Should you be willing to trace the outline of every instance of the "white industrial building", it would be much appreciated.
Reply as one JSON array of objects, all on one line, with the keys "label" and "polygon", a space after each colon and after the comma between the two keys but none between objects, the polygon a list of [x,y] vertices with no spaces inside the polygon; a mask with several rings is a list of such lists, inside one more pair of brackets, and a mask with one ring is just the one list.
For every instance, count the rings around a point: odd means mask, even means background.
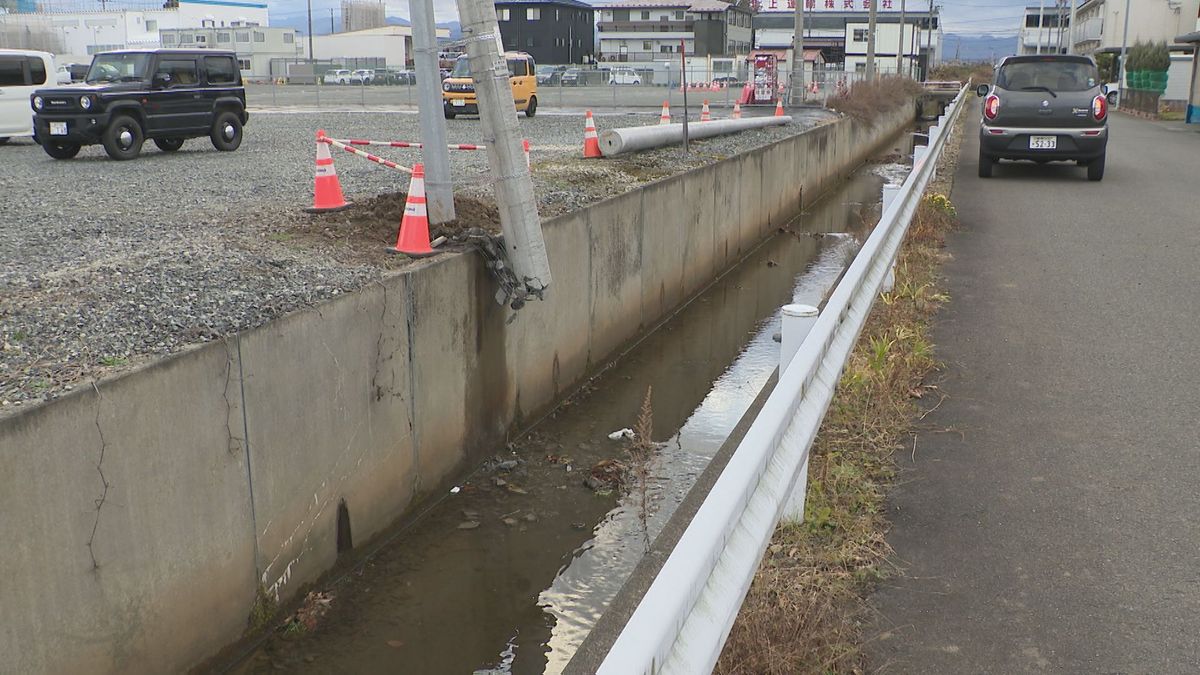
[{"label": "white industrial building", "polygon": [[[364,59],[383,59],[389,67],[401,68],[406,66],[412,53],[412,27],[392,25],[355,31],[313,36],[312,57],[319,61],[330,61],[341,62]],[[449,29],[440,28],[436,30],[436,38],[449,38]]]},{"label": "white industrial building", "polygon": [[[1136,42],[1165,42],[1171,45],[1177,36],[1199,29],[1200,0],[1128,0],[1129,8],[1128,44],[1132,46]],[[1126,0],[1086,0],[1078,5],[1076,12],[1076,29],[1074,33],[1075,53],[1088,54],[1119,51],[1125,32],[1125,14]]]},{"label": "white industrial building", "polygon": [[294,29],[239,25],[227,27],[160,29],[161,46],[166,48],[209,49],[231,50],[235,52],[243,78],[252,79],[278,78],[284,74],[273,72],[272,65],[274,60],[294,61],[303,58],[306,51],[302,38]]},{"label": "white industrial building", "polygon": [[47,11],[0,14],[0,47],[23,48],[22,42],[33,42],[35,47],[52,51],[63,61],[89,62],[92,54],[117,49],[142,48],[158,48],[161,43],[160,31],[179,28],[267,26],[269,22],[267,4],[234,0],[180,0],[167,3],[175,6],[144,9],[122,9],[87,11]]},{"label": "white industrial building", "polygon": [[1060,54],[1069,52],[1070,38],[1070,8],[1068,3],[1064,2],[1055,3],[1051,2],[1038,6],[1025,7],[1018,35],[1017,55],[1048,54]]}]

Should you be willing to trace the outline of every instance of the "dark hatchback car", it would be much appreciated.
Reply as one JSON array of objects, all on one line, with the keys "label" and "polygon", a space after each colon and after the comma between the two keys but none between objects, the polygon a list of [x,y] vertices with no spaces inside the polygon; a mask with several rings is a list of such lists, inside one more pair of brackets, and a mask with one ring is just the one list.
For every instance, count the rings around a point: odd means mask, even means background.
[{"label": "dark hatchback car", "polygon": [[48,155],[60,160],[74,157],[83,145],[101,143],[110,157],[119,161],[136,158],[147,138],[164,152],[177,151],[188,138],[208,137],[219,151],[232,151],[240,147],[247,119],[245,92],[235,53],[226,51],[157,49],[119,51],[96,54],[82,85],[37,89],[31,97],[35,137]]},{"label": "dark hatchback car", "polygon": [[985,97],[980,129],[979,177],[991,177],[996,160],[1027,160],[1042,163],[1053,161],[1073,161],[1087,168],[1088,180],[1103,180],[1108,134],[1107,119],[1108,105],[1095,62],[1090,57],[1067,55],[1007,56],[996,66],[993,85],[979,85],[978,96]]}]

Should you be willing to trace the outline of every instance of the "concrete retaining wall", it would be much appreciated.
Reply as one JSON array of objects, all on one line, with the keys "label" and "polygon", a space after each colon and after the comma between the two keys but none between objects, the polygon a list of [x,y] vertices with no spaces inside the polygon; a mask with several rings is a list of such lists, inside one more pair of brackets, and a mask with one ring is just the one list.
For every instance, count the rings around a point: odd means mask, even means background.
[{"label": "concrete retaining wall", "polygon": [[802,198],[811,201],[913,120],[911,106],[870,128],[843,120],[692,172],[657,182],[544,224],[554,283],[546,302],[532,302],[513,320],[492,299],[495,288],[476,255],[442,255],[373,285],[238,335],[77,390],[61,399],[0,419],[0,592],[4,621],[0,651],[12,672],[164,672],[185,670],[240,636],[260,587],[285,600],[331,567],[338,556],[338,505],[348,510],[355,545],[379,533],[423,498],[444,488],[470,461],[495,450],[507,431],[551,404],[628,342],[698,291],[797,211]]}]

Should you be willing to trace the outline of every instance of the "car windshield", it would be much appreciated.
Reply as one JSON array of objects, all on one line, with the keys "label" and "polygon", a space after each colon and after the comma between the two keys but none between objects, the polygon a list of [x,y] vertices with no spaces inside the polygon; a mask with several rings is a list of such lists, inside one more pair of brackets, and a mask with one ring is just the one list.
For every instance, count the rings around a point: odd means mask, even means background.
[{"label": "car windshield", "polygon": [[1008,62],[1001,67],[997,77],[997,86],[1010,91],[1031,90],[1035,91],[1046,90],[1053,92],[1066,92],[1085,91],[1098,85],[1098,72],[1096,66],[1088,62],[1069,60],[1041,60]]},{"label": "car windshield", "polygon": [[454,67],[450,75],[451,77],[462,78],[467,78],[471,77],[469,65],[469,59],[465,56],[456,59]]},{"label": "car windshield", "polygon": [[93,61],[85,79],[87,83],[97,83],[131,81],[141,81],[146,79],[149,70],[150,54],[142,53],[111,53],[97,55]]}]

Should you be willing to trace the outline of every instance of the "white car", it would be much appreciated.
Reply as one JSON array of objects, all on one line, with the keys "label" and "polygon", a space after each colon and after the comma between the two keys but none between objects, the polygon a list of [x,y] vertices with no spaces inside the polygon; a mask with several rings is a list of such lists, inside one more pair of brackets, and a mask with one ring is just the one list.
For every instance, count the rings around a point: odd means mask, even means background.
[{"label": "white car", "polygon": [[344,69],[326,71],[323,80],[323,84],[334,84],[345,85],[351,83],[351,71]]},{"label": "white car", "polygon": [[375,75],[375,71],[371,69],[359,69],[352,72],[348,80],[352,83],[361,84],[371,84]]},{"label": "white car", "polygon": [[11,137],[30,137],[34,135],[30,97],[37,88],[56,85],[57,73],[52,54],[46,52],[26,50],[0,49],[0,145],[8,142]]},{"label": "white car", "polygon": [[608,85],[640,85],[642,82],[641,76],[635,71],[629,68],[619,68],[611,71],[609,77]]}]

